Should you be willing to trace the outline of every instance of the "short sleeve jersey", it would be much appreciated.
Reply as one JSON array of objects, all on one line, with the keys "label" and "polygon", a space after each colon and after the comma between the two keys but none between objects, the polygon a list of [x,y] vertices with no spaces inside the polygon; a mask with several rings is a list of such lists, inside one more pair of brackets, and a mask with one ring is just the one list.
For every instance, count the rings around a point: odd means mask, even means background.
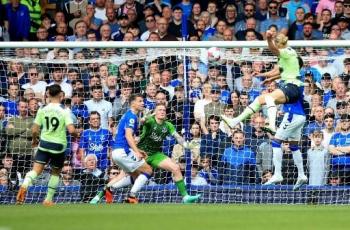
[{"label": "short sleeve jersey", "polygon": [[117,128],[117,133],[114,140],[112,147],[114,149],[116,149],[123,148],[127,154],[128,153],[130,152],[130,147],[128,143],[125,135],[126,133],[126,129],[128,128],[132,129],[133,133],[137,133],[138,123],[138,118],[136,114],[135,114],[130,110],[128,110],[122,117]]},{"label": "short sleeve jersey", "polygon": [[107,169],[109,165],[108,154],[108,147],[111,145],[112,141],[112,135],[107,129],[103,129],[101,128],[97,130],[90,129],[84,130],[80,139],[79,147],[85,150],[85,154],[87,155],[89,154],[95,154],[98,160],[98,168],[102,170],[103,170]]},{"label": "short sleeve jersey", "polygon": [[157,123],[157,122],[154,116],[152,116],[144,123],[138,146],[141,150],[143,150],[149,155],[151,155],[157,152],[161,152],[162,151],[163,141],[167,136],[172,135],[176,132],[175,128],[173,124],[167,121],[162,122],[161,124]]},{"label": "short sleeve jersey", "polygon": [[302,82],[297,78],[300,74],[299,69],[300,71],[299,65],[298,56],[295,50],[290,47],[286,47],[288,48],[279,49],[279,58],[278,63],[281,68],[282,68],[281,79],[287,83],[292,83],[298,86],[302,86]]},{"label": "short sleeve jersey", "polygon": [[[34,123],[40,126],[41,128],[40,140],[46,141],[47,142],[59,144],[63,145],[65,151],[67,144],[67,133],[66,126],[73,124],[70,112],[64,109],[60,104],[55,104],[51,103],[44,107],[39,109],[35,119]],[[54,149],[50,149],[44,148],[39,145],[39,149],[44,151],[48,151],[54,153],[60,153],[63,151],[55,151]]]}]

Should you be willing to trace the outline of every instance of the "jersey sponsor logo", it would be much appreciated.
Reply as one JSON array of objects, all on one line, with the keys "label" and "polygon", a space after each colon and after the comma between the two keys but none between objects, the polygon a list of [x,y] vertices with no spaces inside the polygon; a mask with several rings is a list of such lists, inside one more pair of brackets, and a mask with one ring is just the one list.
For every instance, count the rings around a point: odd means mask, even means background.
[{"label": "jersey sponsor logo", "polygon": [[162,128],[162,133],[166,133],[167,132],[167,128],[165,127]]},{"label": "jersey sponsor logo", "polygon": [[90,143],[89,145],[89,149],[90,151],[101,152],[103,149],[105,147],[101,144]]},{"label": "jersey sponsor logo", "polygon": [[154,140],[155,141],[159,142],[162,141],[162,137],[157,135],[157,133],[156,132],[152,132],[150,136],[150,138]]}]

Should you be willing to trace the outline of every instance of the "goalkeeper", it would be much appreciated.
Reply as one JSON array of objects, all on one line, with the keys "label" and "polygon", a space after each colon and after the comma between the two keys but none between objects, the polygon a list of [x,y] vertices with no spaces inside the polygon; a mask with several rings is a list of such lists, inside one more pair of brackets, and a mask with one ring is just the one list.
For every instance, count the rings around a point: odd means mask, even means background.
[{"label": "goalkeeper", "polygon": [[[184,181],[183,176],[178,165],[171,160],[168,156],[161,152],[161,148],[164,140],[167,136],[171,135],[175,137],[178,143],[182,145],[185,148],[189,149],[193,147],[180,136],[175,130],[175,128],[170,122],[166,121],[166,106],[163,104],[158,104],[155,109],[155,115],[147,118],[143,126],[142,131],[140,138],[140,142],[138,144],[138,148],[146,152],[148,155],[146,158],[146,162],[154,168],[160,168],[172,172],[175,183],[179,191],[183,198],[183,203],[192,203],[198,201],[200,195],[191,196],[187,193],[186,188]],[[121,188],[127,186],[131,184],[131,179],[129,175],[121,179],[117,178],[109,182],[106,187],[106,191],[111,188],[116,189]],[[105,192],[101,192],[96,195],[100,200]],[[111,200],[106,200],[107,203],[111,203]]]}]

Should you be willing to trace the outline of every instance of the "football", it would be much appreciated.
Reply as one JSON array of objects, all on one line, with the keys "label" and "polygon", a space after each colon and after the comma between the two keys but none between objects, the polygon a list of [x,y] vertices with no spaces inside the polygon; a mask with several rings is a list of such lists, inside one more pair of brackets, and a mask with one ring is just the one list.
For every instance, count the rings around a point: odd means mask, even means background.
[{"label": "football", "polygon": [[211,62],[216,62],[220,61],[221,57],[221,50],[219,48],[215,47],[212,47],[208,49],[208,61]]}]

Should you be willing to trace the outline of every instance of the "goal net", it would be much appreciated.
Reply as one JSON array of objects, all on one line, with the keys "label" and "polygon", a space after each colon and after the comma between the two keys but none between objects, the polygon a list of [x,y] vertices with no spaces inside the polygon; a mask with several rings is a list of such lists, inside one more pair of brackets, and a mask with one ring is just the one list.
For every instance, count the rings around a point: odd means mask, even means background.
[{"label": "goal net", "polygon": [[[347,148],[350,142],[350,125],[343,124],[350,120],[343,116],[350,113],[350,93],[349,89],[350,69],[350,48],[347,42],[290,42],[304,62],[300,75],[304,83],[304,106],[307,117],[299,145],[302,157],[303,172],[295,166],[292,148],[288,143],[282,143],[282,181],[272,185],[264,185],[275,172],[271,140],[273,136],[262,129],[267,121],[267,107],[263,108],[232,130],[219,116],[237,117],[258,95],[271,92],[280,86],[278,81],[263,85],[263,78],[261,74],[272,69],[277,60],[268,50],[265,42],[225,42],[221,43],[213,42],[110,43],[42,43],[0,43],[0,78],[1,82],[0,101],[0,204],[10,204],[15,202],[15,195],[26,174],[32,167],[36,149],[31,146],[32,138],[31,127],[38,109],[46,104],[45,90],[49,84],[60,84],[65,96],[61,104],[70,112],[75,126],[81,133],[79,138],[68,137],[68,146],[58,188],[54,200],[58,202],[89,202],[107,181],[122,174],[120,168],[112,162],[110,148],[121,117],[129,108],[128,99],[132,93],[144,94],[145,114],[151,114],[157,103],[165,103],[167,107],[167,118],[175,127],[177,132],[191,143],[192,149],[187,151],[170,136],[163,141],[162,151],[178,165],[185,179],[188,192],[202,194],[201,203],[291,203],[348,204],[350,200],[350,157]],[[151,179],[138,195],[141,202],[181,202],[181,196],[176,187],[171,173],[164,170],[155,169]],[[50,168],[49,163],[43,172],[29,188],[26,203],[41,203],[47,191]],[[114,202],[122,202],[130,188],[114,190]],[[308,177],[308,182],[297,190],[293,188],[302,172]],[[277,127],[281,122],[284,114],[281,106],[277,108]],[[91,118],[94,111],[100,113],[100,123],[94,123]],[[96,86],[102,86],[102,96],[95,92]],[[328,151],[330,145],[334,151]]]}]

